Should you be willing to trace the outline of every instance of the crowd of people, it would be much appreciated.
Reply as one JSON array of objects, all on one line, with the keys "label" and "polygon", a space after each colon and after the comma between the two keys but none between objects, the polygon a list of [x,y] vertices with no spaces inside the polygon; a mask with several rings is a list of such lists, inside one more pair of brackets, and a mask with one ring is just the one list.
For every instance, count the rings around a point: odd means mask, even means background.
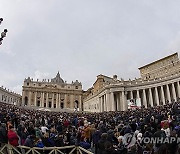
[{"label": "crowd of people", "polygon": [[[31,110],[24,109],[23,107],[18,107],[10,104],[0,103],[0,147],[2,147],[8,143],[16,147],[20,145],[31,147],[37,147],[41,148],[46,147],[60,147],[68,145],[77,145],[90,150],[94,149],[94,154],[109,154],[107,153],[116,154],[146,154],[150,153],[165,154],[175,154],[180,152],[179,144],[174,139],[172,143],[148,143],[140,142],[143,137],[158,137],[169,138],[173,136],[177,138],[180,137],[180,128],[179,103],[175,103],[167,104],[163,106],[158,106],[147,108],[143,107],[140,109],[124,111],[96,113],[66,113]],[[126,139],[128,133],[137,139],[133,143],[131,139]],[[64,153],[68,153],[68,151],[64,151]]]}]

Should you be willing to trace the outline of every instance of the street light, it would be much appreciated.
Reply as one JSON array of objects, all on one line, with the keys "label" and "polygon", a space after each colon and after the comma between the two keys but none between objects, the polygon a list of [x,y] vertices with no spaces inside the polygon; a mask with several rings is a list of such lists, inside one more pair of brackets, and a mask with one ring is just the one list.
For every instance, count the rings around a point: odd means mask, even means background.
[{"label": "street light", "polygon": [[1,37],[0,40],[0,46],[2,43],[3,39]]},{"label": "street light", "polygon": [[3,29],[5,30],[1,33],[1,38],[4,39],[2,38],[6,37],[6,33],[8,32],[7,29]]},{"label": "street light", "polygon": [[[6,36],[6,33],[9,31],[7,29],[3,29],[5,30],[1,33],[0,44],[1,46],[2,44],[3,38],[7,37]],[[3,20],[3,18],[0,18],[0,26]]]},{"label": "street light", "polygon": [[3,18],[0,18],[0,26],[3,20]]}]

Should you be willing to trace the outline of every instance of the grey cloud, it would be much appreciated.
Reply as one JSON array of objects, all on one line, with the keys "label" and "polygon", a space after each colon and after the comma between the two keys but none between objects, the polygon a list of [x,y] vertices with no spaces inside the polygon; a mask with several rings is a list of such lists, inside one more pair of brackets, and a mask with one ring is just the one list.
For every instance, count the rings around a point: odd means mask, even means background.
[{"label": "grey cloud", "polygon": [[69,82],[78,79],[83,83],[84,89],[90,87],[95,80],[98,74],[103,74],[111,76],[115,74],[126,79],[130,78],[139,77],[138,67],[168,55],[179,50],[180,12],[179,7],[180,1],[174,0],[173,2],[160,0],[156,1],[148,0],[141,0],[137,1],[129,0],[124,1],[120,0],[75,0],[12,0],[0,0],[0,14],[4,19],[0,29],[7,28],[9,31],[6,38],[4,39],[3,46],[0,46],[0,65],[3,66],[0,71],[1,80],[0,83],[7,87],[10,87],[19,92],[25,78],[29,76],[34,77],[41,77],[48,73],[47,77],[54,77],[59,70],[63,79]]}]

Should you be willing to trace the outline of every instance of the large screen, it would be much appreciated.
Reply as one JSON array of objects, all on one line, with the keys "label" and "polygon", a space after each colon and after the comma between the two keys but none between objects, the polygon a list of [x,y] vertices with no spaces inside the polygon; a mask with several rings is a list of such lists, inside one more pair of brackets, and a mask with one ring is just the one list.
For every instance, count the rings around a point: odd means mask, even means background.
[{"label": "large screen", "polygon": [[139,98],[137,99],[128,99],[127,101],[128,105],[128,109],[132,109],[141,108],[141,99]]}]

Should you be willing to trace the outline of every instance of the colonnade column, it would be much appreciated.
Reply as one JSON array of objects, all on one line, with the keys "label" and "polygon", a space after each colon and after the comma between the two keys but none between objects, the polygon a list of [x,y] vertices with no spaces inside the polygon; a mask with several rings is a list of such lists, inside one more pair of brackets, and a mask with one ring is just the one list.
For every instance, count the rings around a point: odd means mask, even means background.
[{"label": "colonnade column", "polygon": [[41,96],[40,99],[41,97],[40,102],[40,107],[43,107],[44,97],[44,92],[41,92]]},{"label": "colonnade column", "polygon": [[99,97],[99,111],[102,112],[102,106],[101,97]]},{"label": "colonnade column", "polygon": [[165,99],[163,86],[161,86],[161,98],[164,106],[166,104]]},{"label": "colonnade column", "polygon": [[[23,90],[22,92],[22,105],[20,106],[25,106],[25,94]],[[13,101],[14,101],[14,100],[13,99]]]},{"label": "colonnade column", "polygon": [[109,96],[109,94],[105,94],[104,96],[104,100],[105,106],[106,111],[110,111],[110,106],[109,99],[110,101]]},{"label": "colonnade column", "polygon": [[33,92],[29,91],[29,96],[28,103],[29,105],[27,106],[31,106],[31,96],[32,94],[31,93]]},{"label": "colonnade column", "polygon": [[48,93],[46,93],[46,107],[49,107],[48,100]]},{"label": "colonnade column", "polygon": [[157,87],[155,87],[155,91],[156,103],[158,107],[159,105],[159,99]]},{"label": "colonnade column", "polygon": [[150,87],[149,90],[149,101],[152,108],[153,106],[153,102],[152,91]]},{"label": "colonnade column", "polygon": [[117,105],[117,111],[120,111],[120,99],[119,98],[121,97],[118,97],[119,93],[117,95],[116,93]]},{"label": "colonnade column", "polygon": [[141,98],[140,97],[139,90],[137,90],[137,99]]},{"label": "colonnade column", "polygon": [[133,99],[133,91],[130,91],[130,99]]},{"label": "colonnade column", "polygon": [[35,92],[34,105],[35,106],[37,106],[37,92]]},{"label": "colonnade column", "polygon": [[174,84],[175,83],[172,83],[172,92],[173,98],[176,102],[177,100],[175,89]]},{"label": "colonnade column", "polygon": [[112,91],[110,94],[111,98],[110,101],[111,99],[110,103],[112,106],[111,111],[115,111],[115,106],[114,97],[114,93]]},{"label": "colonnade column", "polygon": [[79,111],[82,111],[82,103],[81,94],[79,97]]},{"label": "colonnade column", "polygon": [[170,104],[171,100],[170,93],[168,84],[166,85],[167,91],[167,98]]},{"label": "colonnade column", "polygon": [[143,104],[147,109],[147,101],[146,96],[145,89],[143,89]]},{"label": "colonnade column", "polygon": [[107,108],[105,95],[103,95],[103,101],[104,107],[104,111],[107,111]]},{"label": "colonnade column", "polygon": [[[52,93],[52,104],[51,108],[54,108],[54,93]],[[57,109],[57,106],[56,107]]]},{"label": "colonnade column", "polygon": [[56,93],[56,108],[58,108],[58,93]]},{"label": "colonnade column", "polygon": [[123,104],[122,95],[122,91],[120,91],[119,96],[119,101],[120,111],[122,111],[124,106]]},{"label": "colonnade column", "polygon": [[123,106],[122,110],[125,111],[128,109],[127,100],[126,95],[124,91],[122,91],[122,105],[123,103],[122,107]]},{"label": "colonnade column", "polygon": [[[61,104],[60,106],[61,100],[61,96],[59,92],[58,94],[58,99],[57,104],[58,108],[61,108]],[[64,103],[66,103],[67,103],[67,99],[65,100],[66,97],[64,95]],[[66,101],[66,102],[65,102],[65,101]]]},{"label": "colonnade column", "polygon": [[104,107],[103,98],[102,95],[100,98],[101,100],[102,112],[104,111]]},{"label": "colonnade column", "polygon": [[180,98],[180,89],[179,80],[177,83],[177,88],[178,98]]}]

